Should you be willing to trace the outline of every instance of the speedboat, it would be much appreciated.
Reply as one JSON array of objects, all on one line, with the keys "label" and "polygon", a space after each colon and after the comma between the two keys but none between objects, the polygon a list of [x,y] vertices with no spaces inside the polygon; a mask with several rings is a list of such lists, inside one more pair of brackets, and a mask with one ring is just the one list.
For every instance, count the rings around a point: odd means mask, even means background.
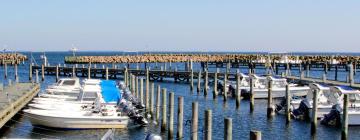
[{"label": "speedboat", "polygon": [[342,123],[343,111],[344,106],[343,105],[343,99],[345,94],[349,95],[348,96],[348,125],[360,125],[360,91],[347,86],[333,86],[335,87],[331,87],[331,92],[332,91],[329,97],[329,100],[334,103],[335,103],[332,107],[328,114],[324,115],[323,119],[321,120],[321,124],[330,125],[338,125]]},{"label": "speedboat", "polygon": [[[314,83],[310,83],[309,85],[310,89],[307,92],[306,98],[295,96],[290,95],[291,98],[290,103],[291,107],[290,108],[294,115],[297,116],[304,115],[304,111],[307,111],[307,107],[311,109],[312,105],[313,95],[314,94],[313,91],[317,89],[319,91],[318,96],[318,110],[322,110],[320,112],[325,112],[327,111],[326,107],[328,103],[328,99],[330,92],[330,87],[326,85],[322,84]],[[275,110],[279,113],[284,113],[285,110],[284,109],[286,106],[286,101],[285,96],[282,101],[278,104],[277,103],[276,108]],[[300,109],[299,106],[302,106]]]},{"label": "speedboat", "polygon": [[[256,99],[264,99],[268,98],[268,81],[271,80],[272,87],[272,91],[271,92],[272,98],[280,98],[285,97],[286,87],[287,84],[289,84],[289,90],[292,95],[293,96],[302,97],[300,96],[305,96],[310,88],[307,86],[300,86],[296,84],[288,83],[286,78],[275,77],[271,76],[265,77],[261,77],[254,75],[253,74],[253,78],[257,80],[254,81],[253,93],[254,93],[253,97]],[[248,87],[242,89],[242,95],[250,97],[250,87]]]}]

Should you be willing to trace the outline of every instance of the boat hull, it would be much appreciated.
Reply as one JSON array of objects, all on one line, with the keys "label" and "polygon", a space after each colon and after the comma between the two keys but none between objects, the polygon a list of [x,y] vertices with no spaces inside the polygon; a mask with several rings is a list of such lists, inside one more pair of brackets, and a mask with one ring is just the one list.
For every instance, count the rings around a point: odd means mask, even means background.
[{"label": "boat hull", "polygon": [[[268,90],[266,89],[254,89],[254,93],[253,97],[256,99],[267,99],[268,97]],[[292,88],[294,89],[290,89],[290,93],[294,96],[306,96],[308,92],[309,89],[307,88]],[[273,89],[271,93],[273,99],[274,98],[280,98],[285,97],[285,88],[276,88],[278,89]],[[249,96],[250,94],[249,90],[244,93],[249,95],[246,96]]]},{"label": "boat hull", "polygon": [[110,128],[126,128],[128,125],[128,117],[122,116],[124,117],[115,117],[117,118],[111,117],[91,118],[80,118],[68,117],[70,118],[63,117],[47,116],[26,112],[25,113],[33,125],[36,125],[49,127],[67,129],[89,129]]}]

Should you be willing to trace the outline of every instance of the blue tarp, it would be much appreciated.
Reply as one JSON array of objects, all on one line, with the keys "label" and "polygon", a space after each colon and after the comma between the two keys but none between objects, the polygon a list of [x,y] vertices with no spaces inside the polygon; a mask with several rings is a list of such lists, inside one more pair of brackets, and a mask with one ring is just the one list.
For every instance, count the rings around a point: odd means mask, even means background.
[{"label": "blue tarp", "polygon": [[116,87],[116,83],[115,81],[107,80],[102,80],[100,84],[101,88],[101,93],[105,102],[107,103],[110,102],[118,102],[121,98],[120,90]]}]

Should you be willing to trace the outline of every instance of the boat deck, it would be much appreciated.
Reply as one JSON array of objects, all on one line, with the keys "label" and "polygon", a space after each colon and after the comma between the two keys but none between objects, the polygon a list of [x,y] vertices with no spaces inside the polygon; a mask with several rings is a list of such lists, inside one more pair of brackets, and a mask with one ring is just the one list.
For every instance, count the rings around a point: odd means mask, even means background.
[{"label": "boat deck", "polygon": [[40,91],[40,86],[39,84],[27,83],[17,83],[10,86],[6,86],[3,90],[0,90],[0,128],[4,126],[5,123],[9,120],[19,111]]}]

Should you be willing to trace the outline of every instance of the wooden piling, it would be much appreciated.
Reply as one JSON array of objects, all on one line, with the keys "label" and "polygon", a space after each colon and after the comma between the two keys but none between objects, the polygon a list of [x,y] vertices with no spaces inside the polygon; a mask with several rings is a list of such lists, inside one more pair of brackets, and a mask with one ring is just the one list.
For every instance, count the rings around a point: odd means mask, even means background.
[{"label": "wooden piling", "polygon": [[201,76],[202,76],[201,72],[202,74],[201,70],[199,70],[198,74],[198,78],[197,82],[198,80],[197,87],[197,92],[199,93],[201,90]]},{"label": "wooden piling", "polygon": [[342,127],[341,138],[343,140],[347,140],[348,138],[348,104],[349,100],[348,98],[348,94],[344,94],[343,104],[342,125],[341,123]]},{"label": "wooden piling", "polygon": [[75,66],[72,66],[72,77],[76,77]]},{"label": "wooden piling", "polygon": [[150,100],[149,103],[150,101],[149,105],[150,103],[149,107],[150,106],[149,112],[151,116],[152,119],[154,119],[154,115],[153,117],[154,111],[154,107],[153,109],[154,105],[154,90],[155,86],[153,82],[151,82],[150,87]]},{"label": "wooden piling", "polygon": [[14,76],[15,82],[18,78],[18,68],[17,64],[14,64]]},{"label": "wooden piling", "polygon": [[169,95],[169,118],[168,133],[168,139],[173,139],[173,133],[174,117],[174,92],[170,92]]},{"label": "wooden piling", "polygon": [[190,78],[190,91],[193,91],[194,87],[194,80],[193,69],[191,69]]},{"label": "wooden piling", "polygon": [[149,111],[149,87],[150,89],[149,85],[150,87],[149,80],[149,68],[146,68],[146,76],[145,74],[146,78],[146,81],[145,86],[146,84],[145,89],[145,100],[146,110],[149,114],[150,109]]},{"label": "wooden piling", "polygon": [[224,75],[223,91],[223,100],[226,101],[227,101],[227,95],[228,91],[227,82],[227,71]]},{"label": "wooden piling", "polygon": [[41,77],[43,82],[45,79],[45,75],[44,77],[45,74],[44,65],[43,63],[41,67],[41,72],[42,76]]},{"label": "wooden piling", "polygon": [[317,89],[313,91],[313,103],[312,112],[311,127],[311,133],[313,136],[316,132],[317,122],[317,113],[318,97],[318,91]]},{"label": "wooden piling", "polygon": [[132,93],[135,94],[136,84],[136,79],[135,75],[132,75],[131,73],[131,78],[132,76],[131,81],[132,84],[130,85],[132,85],[131,88]]},{"label": "wooden piling", "polygon": [[138,99],[139,97],[139,77],[136,76],[135,79],[136,79],[135,84],[135,95]]},{"label": "wooden piling", "polygon": [[240,77],[239,70],[237,70],[236,77],[236,92],[235,90],[236,96],[236,108],[239,109],[240,107],[241,97],[240,82]]},{"label": "wooden piling", "polygon": [[217,88],[218,84],[217,86],[218,82],[218,68],[214,75],[214,84],[213,95],[213,99],[217,99],[216,98],[218,94],[218,89]]},{"label": "wooden piling", "polygon": [[208,72],[206,69],[205,73],[204,84],[204,95],[205,97],[208,93]]},{"label": "wooden piling", "polygon": [[224,121],[224,140],[232,140],[232,119],[230,118],[225,118]]},{"label": "wooden piling", "polygon": [[354,70],[353,72],[354,68],[353,70],[353,64],[350,64],[348,65],[349,69],[349,80],[350,86],[353,86],[354,84],[354,78],[353,80],[354,76]]},{"label": "wooden piling", "polygon": [[252,113],[254,110],[254,89],[253,91],[254,85],[253,78],[250,74],[250,103],[249,101],[250,105],[250,112]]},{"label": "wooden piling", "polygon": [[306,77],[309,78],[310,76],[310,71],[309,73],[310,69],[309,62],[307,62],[306,65]]},{"label": "wooden piling", "polygon": [[59,80],[59,66],[57,64],[56,68],[56,72],[55,70],[56,75],[56,79],[55,79],[57,83]]},{"label": "wooden piling", "polygon": [[39,71],[37,70],[35,70],[36,77],[34,78],[36,78],[35,81],[37,83],[39,83]]},{"label": "wooden piling", "polygon": [[4,78],[7,79],[7,63],[5,61],[4,66]]},{"label": "wooden piling", "polygon": [[212,140],[212,111],[210,110],[205,110],[205,134],[204,139],[207,140]]},{"label": "wooden piling", "polygon": [[289,124],[290,122],[291,116],[290,112],[291,114],[290,105],[290,100],[291,102],[290,98],[291,99],[289,87],[289,84],[287,84],[286,87],[286,91],[285,95],[286,101],[286,111],[285,109],[286,117],[286,124]]},{"label": "wooden piling", "polygon": [[162,91],[162,115],[161,128],[161,132],[165,132],[166,130],[167,124],[167,120],[166,105],[167,104],[166,97],[166,88],[163,88]]},{"label": "wooden piling", "polygon": [[196,140],[198,139],[198,135],[196,134],[200,133],[198,131],[198,102],[193,102],[192,105],[192,118],[191,123],[192,121],[191,126],[191,140]]},{"label": "wooden piling", "polygon": [[335,81],[339,80],[338,79],[338,64],[336,64],[335,67]]},{"label": "wooden piling", "polygon": [[326,83],[327,79],[327,74],[324,72],[322,76],[322,79],[323,83]]},{"label": "wooden piling", "polygon": [[184,115],[183,104],[184,104],[183,97],[181,96],[179,97],[178,98],[178,112],[177,127],[178,125],[177,130],[177,139],[182,139],[183,137],[183,113]]},{"label": "wooden piling", "polygon": [[157,123],[159,123],[160,113],[160,106],[161,102],[160,99],[161,101],[160,97],[161,99],[160,95],[161,91],[160,85],[157,85],[157,89],[156,104],[156,114],[155,119]]},{"label": "wooden piling", "polygon": [[140,78],[140,98],[141,104],[144,104],[144,95],[143,91],[145,90],[143,90],[144,84],[143,83],[144,79],[142,78]]},{"label": "wooden piling", "polygon": [[268,95],[267,110],[267,118],[272,118],[273,114],[274,114],[274,110],[272,104],[272,81],[268,76]]},{"label": "wooden piling", "polygon": [[33,73],[32,68],[32,63],[30,61],[29,70],[29,81],[32,81],[32,71]]},{"label": "wooden piling", "polygon": [[88,79],[91,79],[91,66],[89,64],[88,69],[88,74],[87,72]]},{"label": "wooden piling", "polygon": [[109,71],[108,67],[106,67],[105,72],[105,76],[106,80],[109,80]]},{"label": "wooden piling", "polygon": [[261,131],[251,130],[250,133],[250,140],[261,140]]}]

